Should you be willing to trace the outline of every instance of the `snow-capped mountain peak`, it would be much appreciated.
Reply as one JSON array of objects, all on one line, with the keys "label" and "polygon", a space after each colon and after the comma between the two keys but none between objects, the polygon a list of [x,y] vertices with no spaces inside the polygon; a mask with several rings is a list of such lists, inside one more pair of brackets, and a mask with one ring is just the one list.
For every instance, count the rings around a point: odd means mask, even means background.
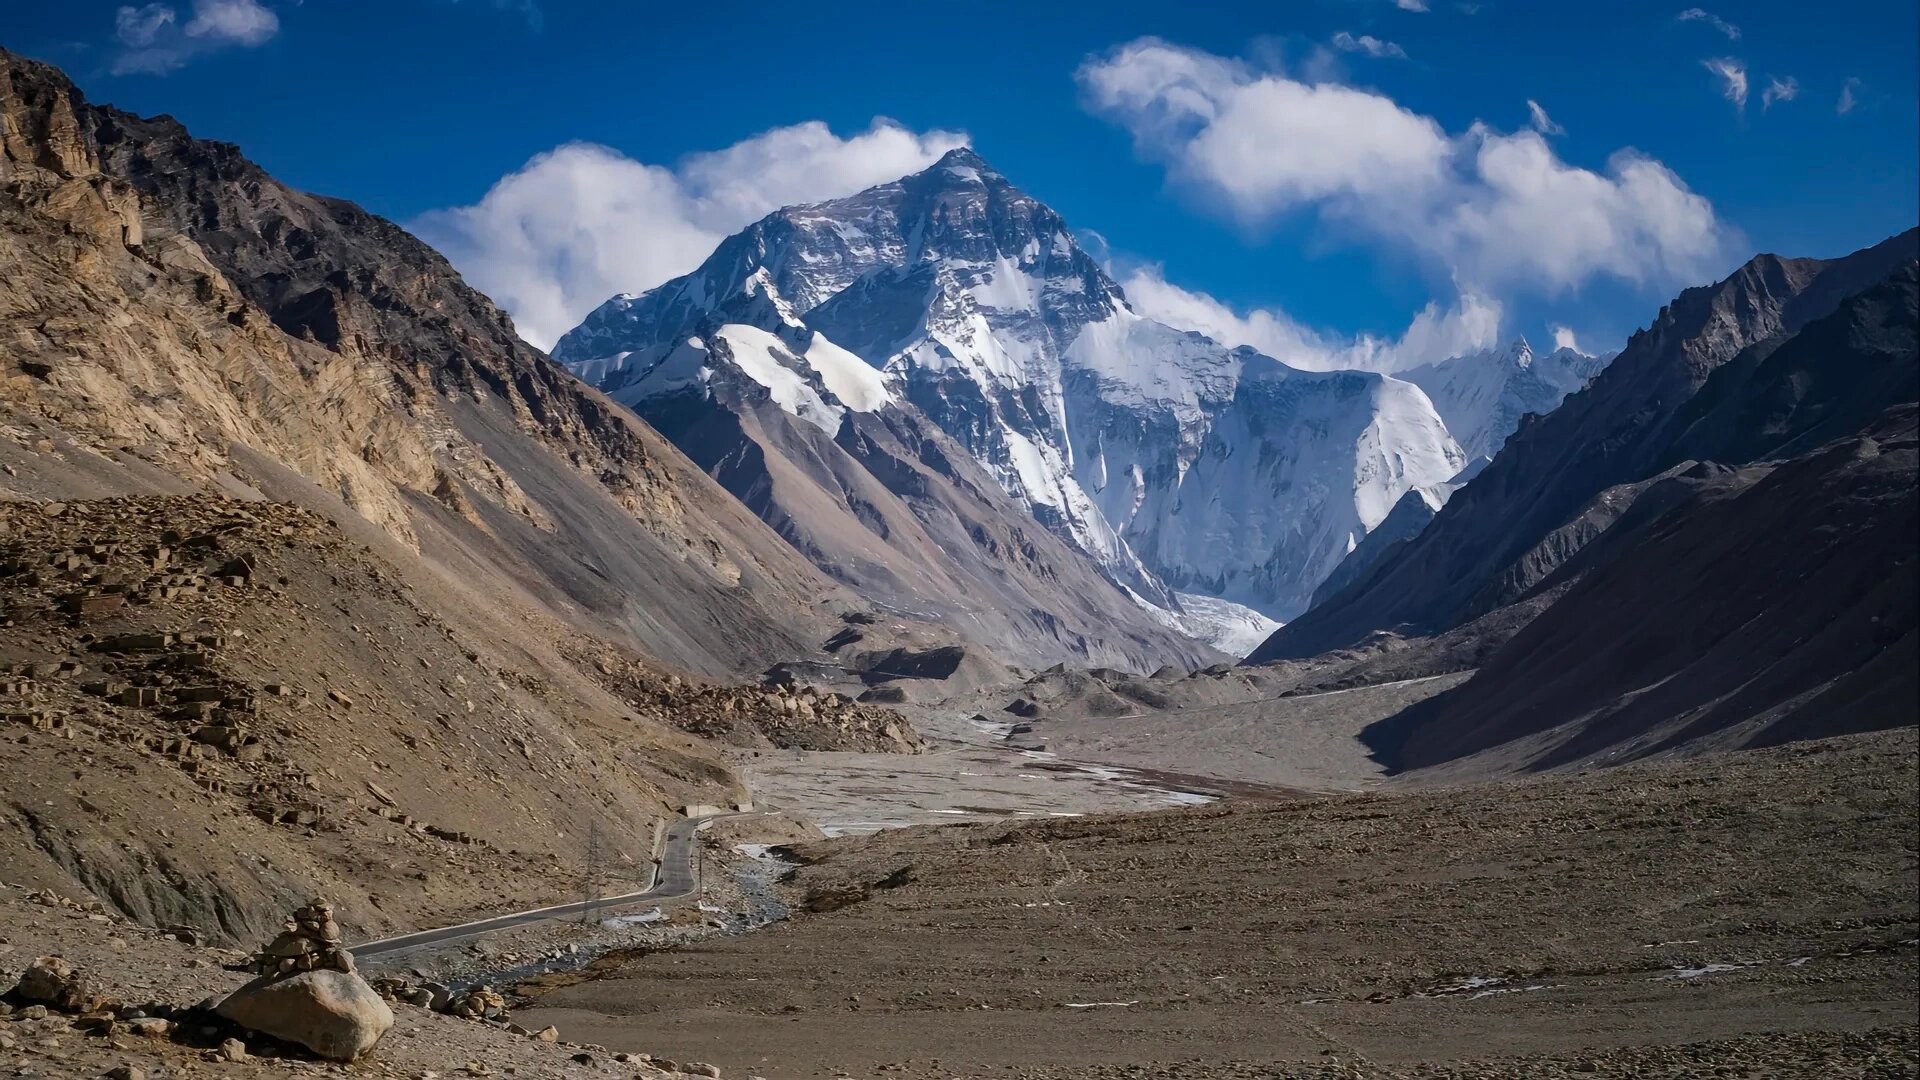
[{"label": "snow-capped mountain peak", "polygon": [[1394,377],[1421,386],[1471,461],[1491,457],[1519,425],[1524,414],[1549,412],[1603,369],[1610,356],[1588,356],[1566,347],[1544,355],[1537,355],[1524,337],[1505,345],[1398,372]]},{"label": "snow-capped mountain peak", "polygon": [[[1039,521],[1089,555],[1112,581],[1170,612],[1182,610],[1179,592],[1219,597],[1285,620],[1303,609],[1314,586],[1408,489],[1443,483],[1467,460],[1421,388],[1371,373],[1303,373],[1250,349],[1235,349],[1141,316],[1053,210],[1015,186],[971,149],[959,149],[917,173],[841,199],[779,210],[723,242],[699,269],[638,296],[613,298],[561,340],[553,355],[619,395],[621,384],[606,358],[631,355],[652,363],[716,324],[756,325],[782,339],[790,356],[816,369],[834,348],[885,374],[884,386],[936,423]],[[810,377],[826,398],[842,396]]]}]

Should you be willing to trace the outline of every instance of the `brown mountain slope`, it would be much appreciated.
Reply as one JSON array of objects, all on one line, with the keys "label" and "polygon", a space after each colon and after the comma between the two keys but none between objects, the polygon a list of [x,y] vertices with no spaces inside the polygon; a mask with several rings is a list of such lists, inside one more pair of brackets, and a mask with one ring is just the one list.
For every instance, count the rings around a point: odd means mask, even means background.
[{"label": "brown mountain slope", "polygon": [[503,313],[463,284],[441,257],[398,228],[345,202],[295,192],[274,181],[231,146],[193,139],[176,123],[91,105],[54,69],[0,52],[0,261],[10,269],[0,290],[0,339],[7,343],[1,396],[13,495],[111,495],[243,481],[280,498],[300,495],[255,461],[271,461],[337,495],[356,512],[461,576],[492,578],[539,605],[671,662],[710,672],[753,670],[812,650],[829,633],[833,606],[852,602],[656,434],[517,339]]},{"label": "brown mountain slope", "polygon": [[[1472,679],[1368,730],[1367,740],[1387,763],[1412,770],[1474,758],[1473,771],[1607,764],[1652,754],[1747,746],[1911,724],[1920,716],[1917,508],[1916,402],[1920,402],[1920,266],[1908,262],[1804,328],[1760,342],[1719,367],[1674,419],[1683,434],[1670,445],[1730,459],[1731,463],[1681,462],[1644,481],[1611,487],[1568,524],[1546,537],[1488,588],[1539,610],[1487,656]],[[1841,437],[1809,449],[1807,444],[1837,431]]]},{"label": "brown mountain slope", "polygon": [[1676,750],[1693,753],[1911,725],[1920,717],[1920,668],[1915,539],[1920,533],[1915,413],[1908,404],[1869,430],[1788,462],[1725,474],[1629,537],[1612,538],[1618,550],[1518,633],[1464,685],[1420,704],[1369,734],[1395,766],[1412,770],[1484,753],[1525,769],[1603,764]]},{"label": "brown mountain slope", "polygon": [[[411,236],[347,204],[287,190],[227,146],[193,140],[176,124],[92,106],[54,69],[0,52],[0,698],[0,878],[99,899],[143,921],[189,921],[234,939],[256,940],[315,889],[329,894],[354,930],[400,928],[563,898],[580,888],[585,833],[597,829],[611,866],[644,862],[655,820],[739,794],[706,734],[745,746],[907,750],[916,742],[893,714],[834,700],[707,686],[659,664],[725,675],[812,654],[857,605],[656,433],[516,340],[505,318]],[[896,619],[867,627],[875,638],[924,636]]]},{"label": "brown mountain slope", "polygon": [[0,736],[8,744],[0,780],[0,878],[70,895],[91,894],[147,924],[187,923],[247,943],[275,931],[288,903],[318,890],[335,900],[354,930],[431,924],[461,915],[563,897],[577,890],[585,830],[597,826],[619,866],[646,860],[654,823],[681,803],[729,798],[731,778],[708,748],[636,712],[551,651],[567,632],[555,622],[477,624],[458,597],[381,556],[322,517],[287,505],[193,496],[0,505],[0,666]]}]

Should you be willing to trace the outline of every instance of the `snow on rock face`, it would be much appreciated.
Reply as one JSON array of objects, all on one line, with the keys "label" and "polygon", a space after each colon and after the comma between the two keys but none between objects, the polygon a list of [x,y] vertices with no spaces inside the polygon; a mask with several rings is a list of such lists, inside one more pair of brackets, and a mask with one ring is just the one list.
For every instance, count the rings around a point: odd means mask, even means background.
[{"label": "snow on rock face", "polygon": [[[618,397],[635,381],[625,368],[665,364],[693,335],[740,323],[761,328],[809,371],[799,380],[818,394],[819,406],[760,360],[786,370],[782,352],[722,328],[736,359],[752,344],[751,375],[791,412],[881,404],[895,389],[965,448],[1040,521],[1089,554],[1110,578],[1169,614],[1184,610],[1175,590],[1232,601],[1281,620],[1299,614],[1315,586],[1407,490],[1448,480],[1466,460],[1424,392],[1410,383],[1356,372],[1311,373],[1141,317],[1052,210],[1017,189],[970,150],[955,150],[924,172],[840,200],[780,210],[723,242],[698,270],[636,297],[614,297],[560,341],[553,355]],[[880,382],[857,380],[853,362],[861,362]]]},{"label": "snow on rock face", "polygon": [[1236,658],[1247,656],[1283,624],[1247,607],[1218,598],[1182,592],[1178,597],[1182,611],[1172,616],[1172,627]]},{"label": "snow on rock face", "polygon": [[[800,322],[766,270],[756,269],[735,286],[705,293],[715,301],[693,332],[673,338],[662,334],[636,343],[642,347],[570,365],[573,371],[630,407],[652,397],[693,389],[711,397],[715,382],[736,379],[760,388],[777,407],[833,436],[847,411],[872,413],[898,400],[885,375]],[[645,299],[620,297],[608,303],[622,305]]]},{"label": "snow on rock face", "polygon": [[[872,412],[895,400],[882,375],[815,333],[807,332],[810,346],[798,351],[780,337],[756,326],[730,323],[719,326],[703,336],[690,337],[645,370],[636,372],[626,364],[635,354],[626,353],[598,362],[599,377],[615,400],[632,407],[649,398],[690,390],[710,395],[716,380],[738,377],[765,391],[768,399],[783,410],[831,435],[837,433],[846,411]],[[622,372],[632,376],[615,382]]]},{"label": "snow on rock face", "polygon": [[1200,423],[1180,424],[1173,409],[1136,410],[1106,402],[1082,411],[1089,424],[1075,433],[1084,452],[1081,473],[1140,556],[1176,590],[1224,598],[1284,620],[1304,610],[1315,587],[1408,489],[1445,482],[1465,460],[1418,388],[1377,374],[1356,372],[1301,372],[1256,354],[1243,357],[1244,368],[1229,400],[1214,404]]},{"label": "snow on rock face", "polygon": [[1492,457],[1519,425],[1522,415],[1548,413],[1605,367],[1611,356],[1587,356],[1566,347],[1538,357],[1523,338],[1502,349],[1491,349],[1409,369],[1395,377],[1421,386],[1470,460]]}]

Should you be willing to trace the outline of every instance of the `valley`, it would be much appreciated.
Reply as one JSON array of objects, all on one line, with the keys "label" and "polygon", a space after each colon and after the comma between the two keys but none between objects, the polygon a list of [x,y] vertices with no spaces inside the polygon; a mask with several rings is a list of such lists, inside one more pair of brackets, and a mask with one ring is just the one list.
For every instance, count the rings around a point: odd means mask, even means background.
[{"label": "valley", "polygon": [[1779,748],[1709,762],[1672,762],[1514,783],[1204,807],[1145,816],[920,828],[798,848],[793,892],[801,897],[866,885],[866,900],[742,937],[630,958],[593,979],[536,995],[529,1017],[615,1048],[645,1045],[769,1078],[855,1076],[1180,1077],[1685,1076],[1704,1064],[1759,1075],[1903,1076],[1919,1065],[1911,1005],[1916,975],[1914,736],[1906,732]]},{"label": "valley", "polygon": [[[1024,1080],[1920,1077],[1920,229],[1901,226],[1822,254],[1615,261],[1609,273],[1650,299],[1618,349],[1582,349],[1451,278],[1467,328],[1432,300],[1397,341],[1251,317],[1179,287],[1005,175],[962,135],[873,123],[861,163],[789,183],[808,146],[848,146],[821,123],[755,163],[714,154],[600,176],[507,222],[479,212],[529,175],[506,177],[475,207],[400,223],[272,175],[238,146],[93,99],[60,67],[0,48],[0,1074],[31,1080],[261,1077]],[[1232,119],[1209,96],[1273,86],[1279,75],[1145,38],[1077,70],[1090,109],[1146,108],[1111,68],[1178,84],[1151,135]],[[489,223],[531,280],[555,218],[607,245],[532,311],[483,296],[474,244],[420,240]],[[1671,193],[1665,166],[1622,150],[1602,174],[1464,196],[1465,154],[1401,193],[1408,213],[1456,203],[1455,233],[1514,191],[1631,187],[1611,212]],[[185,66],[264,26],[256,0],[119,9],[119,29]],[[1544,108],[1530,128],[1440,140],[1553,158]],[[619,223],[652,205],[699,206],[697,226],[633,237]],[[527,167],[568,166],[613,150],[570,141]],[[1313,101],[1366,97],[1329,66]],[[1100,206],[1035,169],[1060,206]],[[1531,303],[1589,302],[1543,278]]]}]

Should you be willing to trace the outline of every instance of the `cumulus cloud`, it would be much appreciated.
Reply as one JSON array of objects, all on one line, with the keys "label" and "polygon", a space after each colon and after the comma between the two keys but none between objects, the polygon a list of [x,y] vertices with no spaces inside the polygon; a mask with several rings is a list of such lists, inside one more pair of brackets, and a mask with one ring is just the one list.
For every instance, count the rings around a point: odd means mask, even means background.
[{"label": "cumulus cloud", "polygon": [[1395,6],[1404,11],[1424,13],[1430,11],[1426,0],[1394,0]]},{"label": "cumulus cloud", "polygon": [[1857,105],[1856,89],[1861,85],[1861,80],[1856,77],[1846,79],[1836,105],[1836,115],[1844,115],[1852,111]]},{"label": "cumulus cloud", "polygon": [[1783,77],[1769,76],[1769,82],[1762,92],[1763,111],[1768,110],[1776,101],[1792,101],[1799,95],[1800,89],[1797,79],[1791,76]]},{"label": "cumulus cloud", "polygon": [[1744,110],[1749,93],[1748,77],[1745,65],[1738,59],[1726,57],[1703,60],[1702,65],[1721,80],[1723,96],[1738,108]]},{"label": "cumulus cloud", "polygon": [[1346,31],[1339,31],[1332,37],[1331,42],[1335,48],[1348,52],[1362,53],[1373,58],[1393,58],[1404,59],[1407,55],[1404,49],[1396,43],[1364,34],[1356,36]]},{"label": "cumulus cloud", "polygon": [[202,54],[230,46],[255,47],[275,37],[280,26],[276,13],[254,0],[196,0],[191,17],[182,23],[178,10],[168,4],[155,2],[140,7],[122,6],[115,12],[115,38],[120,48],[111,65],[113,74],[164,74],[178,69]]},{"label": "cumulus cloud", "polygon": [[1739,27],[1702,8],[1695,7],[1684,10],[1675,17],[1681,22],[1700,22],[1723,34],[1730,40],[1738,40],[1742,35]]},{"label": "cumulus cloud", "polygon": [[1529,122],[1533,129],[1544,135],[1555,135],[1564,134],[1565,128],[1554,121],[1543,107],[1536,100],[1528,99]]},{"label": "cumulus cloud", "polygon": [[1575,332],[1569,327],[1562,325],[1556,325],[1550,328],[1555,349],[1570,349],[1577,352],[1581,351]]},{"label": "cumulus cloud", "polygon": [[1378,93],[1327,83],[1311,84],[1216,55],[1143,38],[1083,64],[1078,74],[1089,108],[1127,128],[1142,155],[1165,165],[1171,181],[1247,227],[1261,227],[1286,214],[1313,213],[1323,223],[1428,261],[1469,294],[1497,296],[1503,287],[1555,292],[1603,275],[1637,284],[1696,279],[1725,257],[1726,235],[1710,204],[1661,163],[1629,149],[1616,152],[1599,172],[1561,161],[1537,130],[1502,133],[1479,123],[1458,134]]},{"label": "cumulus cloud", "polygon": [[1240,311],[1210,295],[1172,284],[1157,265],[1141,265],[1121,274],[1121,284],[1131,306],[1141,314],[1179,328],[1198,331],[1228,345],[1246,345],[1297,368],[1308,370],[1363,369],[1390,373],[1494,345],[1499,339],[1502,311],[1498,303],[1484,296],[1464,293],[1452,308],[1430,302],[1396,339],[1365,334],[1348,337],[1314,329],[1271,307]]},{"label": "cumulus cloud", "polygon": [[966,143],[965,135],[944,131],[917,133],[880,119],[865,131],[844,139],[817,121],[773,129],[718,151],[696,154],[671,167],[637,161],[605,146],[574,142],[535,156],[519,170],[499,180],[476,204],[430,212],[409,223],[412,229],[440,250],[477,287],[510,312],[522,337],[544,349],[615,293],[642,291],[693,269],[727,236],[781,206],[840,197],[930,166],[943,152]]}]

